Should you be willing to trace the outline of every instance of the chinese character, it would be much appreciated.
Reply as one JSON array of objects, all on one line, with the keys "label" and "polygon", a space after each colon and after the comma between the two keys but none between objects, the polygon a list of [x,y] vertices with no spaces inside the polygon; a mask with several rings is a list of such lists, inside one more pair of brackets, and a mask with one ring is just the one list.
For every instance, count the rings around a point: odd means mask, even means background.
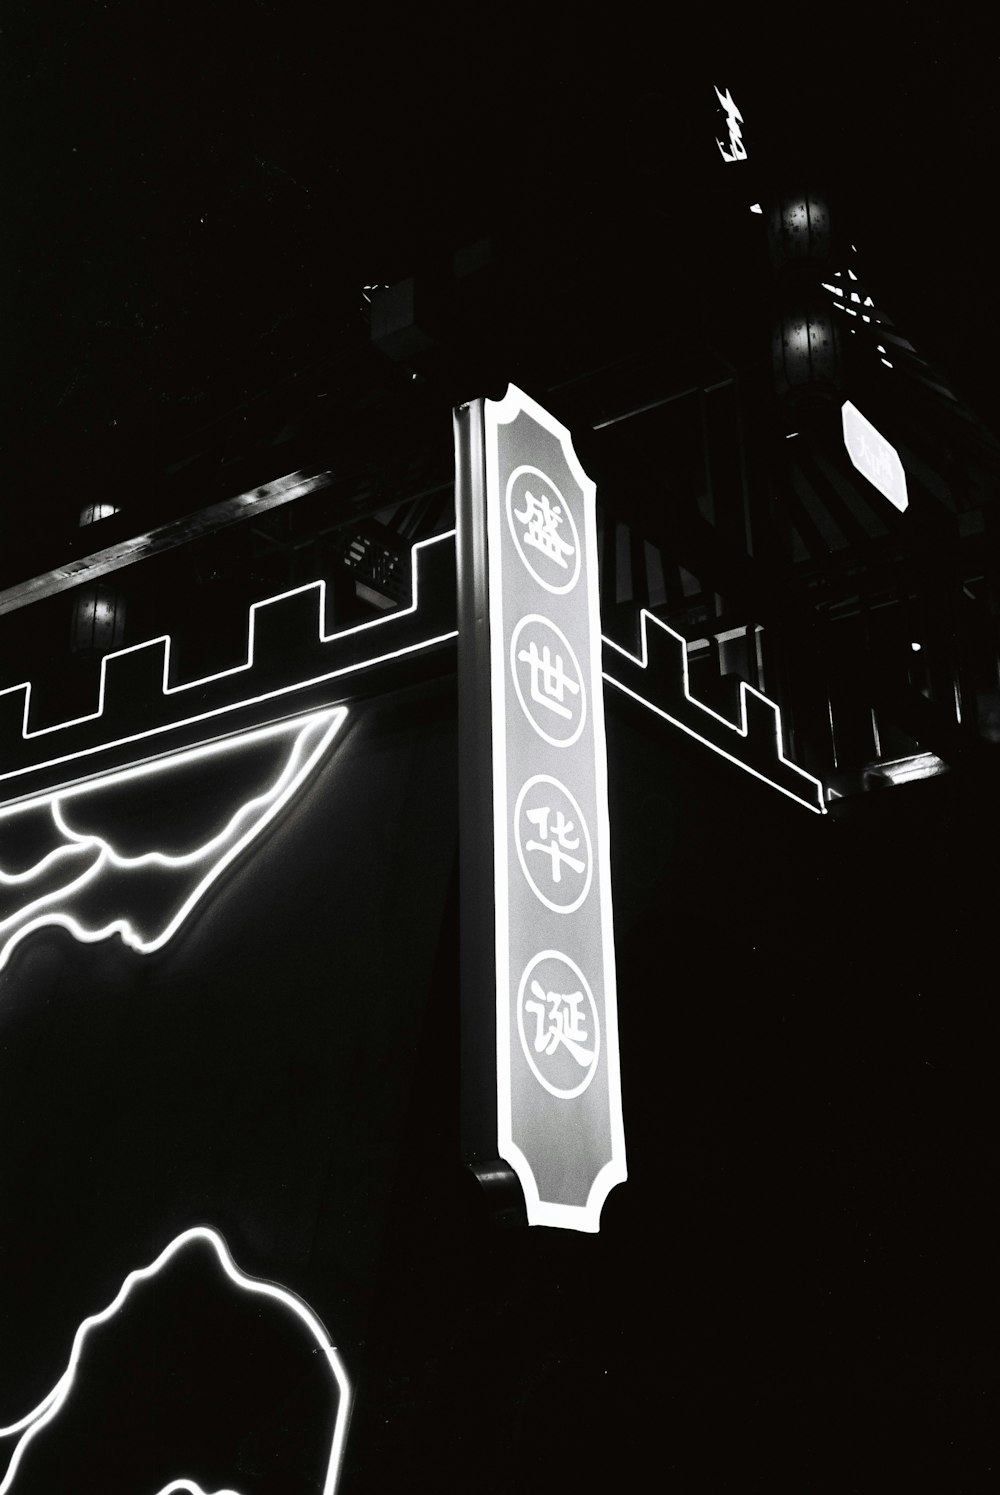
[{"label": "chinese character", "polygon": [[876,458],[876,471],[878,476],[882,483],[887,484],[891,481],[891,467],[886,449],[884,445],[880,444],[877,449]]},{"label": "chinese character", "polygon": [[877,471],[877,465],[876,456],[869,438],[868,430],[862,430],[859,452],[863,465],[871,472]]},{"label": "chinese character", "polygon": [[723,96],[715,86],[715,91],[721,106],[726,111],[729,142],[731,153],[727,153],[722,141],[716,139],[716,143],[724,160],[730,162],[747,159],[747,152],[742,140],[741,124],[743,118],[728,89]]},{"label": "chinese character", "polygon": [[[534,1013],[536,1018],[536,1030],[534,1038],[534,1050],[552,1056],[560,1044],[566,1047],[580,1066],[586,1068],[594,1061],[595,1051],[584,1047],[588,1038],[580,1008],[583,998],[581,991],[564,994],[544,991],[537,979],[532,979],[530,989],[536,1000],[524,1002],[525,1009]],[[546,1004],[551,1009],[546,1013]]]},{"label": "chinese character", "polygon": [[553,663],[549,645],[543,645],[540,656],[535,641],[531,641],[527,650],[518,651],[517,659],[529,665],[531,672],[531,698],[565,719],[572,720],[573,711],[562,704],[565,690],[577,695],[581,688],[579,683],[570,678],[565,671],[561,654],[557,652]]},{"label": "chinese character", "polygon": [[557,527],[563,523],[563,517],[559,504],[552,504],[546,493],[540,499],[526,490],[524,496],[525,507],[523,512],[514,510],[514,516],[526,526],[523,537],[526,544],[539,550],[563,569],[567,567],[566,557],[573,554],[575,547],[558,535]]},{"label": "chinese character", "polygon": [[536,850],[550,856],[552,880],[556,883],[561,882],[561,867],[564,862],[579,874],[587,867],[585,862],[568,854],[580,846],[580,838],[570,839],[571,832],[576,828],[574,822],[567,820],[562,810],[557,811],[554,817],[551,833],[548,824],[551,808],[546,806],[526,811],[527,819],[537,826],[541,841],[532,840],[526,841],[526,851]]}]

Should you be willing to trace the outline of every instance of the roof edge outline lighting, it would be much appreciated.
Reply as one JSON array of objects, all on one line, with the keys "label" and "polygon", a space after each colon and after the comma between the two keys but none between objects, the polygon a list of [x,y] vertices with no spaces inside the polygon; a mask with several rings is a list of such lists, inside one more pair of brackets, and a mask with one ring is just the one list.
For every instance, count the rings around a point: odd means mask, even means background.
[{"label": "roof edge outline lighting", "polygon": [[[247,1294],[269,1297],[283,1306],[307,1327],[329,1368],[337,1390],[337,1411],[321,1495],[333,1495],[338,1485],[351,1410],[352,1392],[345,1368],[321,1321],[300,1297],[284,1287],[246,1275],[236,1265],[221,1235],[210,1226],[193,1226],[177,1235],[148,1266],[130,1272],[110,1305],[84,1319],[75,1332],[66,1369],[39,1404],[13,1424],[0,1428],[0,1439],[18,1437],[6,1474],[0,1483],[0,1495],[5,1495],[14,1487],[16,1474],[24,1455],[34,1438],[59,1415],[74,1385],[85,1341],[93,1330],[108,1322],[118,1313],[135,1286],[157,1275],[178,1251],[195,1239],[209,1243],[226,1277]],[[166,1495],[183,1490],[199,1495],[240,1495],[234,1491],[204,1492],[196,1482],[179,1476],[157,1493]]]},{"label": "roof edge outline lighting", "polygon": [[817,814],[826,814],[824,783],[793,763],[785,754],[780,707],[745,681],[740,681],[740,720],[736,724],[693,697],[690,691],[686,640],[644,607],[640,613],[640,653],[636,655],[604,636],[604,679],[611,685],[730,762]]},{"label": "roof edge outline lighting", "polygon": [[[383,672],[402,659],[414,659],[457,639],[454,530],[414,545],[412,556],[412,601],[407,607],[326,635],[321,628],[327,586],[321,579],[254,603],[249,612],[247,663],[193,681],[170,685],[170,639],[165,635],[108,655],[102,660],[97,711],[35,732],[30,729],[31,683],[23,682],[0,690],[0,804],[17,802],[116,768],[260,725],[262,718],[280,719],[352,698],[363,671]],[[779,706],[751,686],[741,685],[741,722],[735,725],[690,695],[684,639],[647,609],[640,610],[640,654],[636,656],[603,635],[604,680],[709,748],[813,811],[825,813],[823,785],[785,755]],[[305,631],[302,651],[283,663],[284,678],[258,682],[266,688],[254,691],[256,652],[278,613],[285,607],[299,609]],[[144,668],[141,706],[157,724],[142,726],[139,712],[117,699],[117,669],[132,673],[137,658]],[[655,626],[652,665],[648,657],[650,624]],[[205,701],[218,691],[219,704]]]},{"label": "roof edge outline lighting", "polygon": [[[50,726],[31,730],[31,681],[0,689],[0,804],[70,783],[124,762],[131,764],[185,746],[224,736],[265,720],[292,716],[351,697],[350,677],[429,650],[456,638],[454,588],[454,530],[414,545],[412,553],[412,599],[408,606],[346,628],[324,632],[327,583],[321,579],[258,601],[249,608],[246,662],[178,685],[171,683],[171,639],[165,634],[102,657],[96,711]],[[290,618],[294,623],[297,645],[290,651],[285,634]]]}]

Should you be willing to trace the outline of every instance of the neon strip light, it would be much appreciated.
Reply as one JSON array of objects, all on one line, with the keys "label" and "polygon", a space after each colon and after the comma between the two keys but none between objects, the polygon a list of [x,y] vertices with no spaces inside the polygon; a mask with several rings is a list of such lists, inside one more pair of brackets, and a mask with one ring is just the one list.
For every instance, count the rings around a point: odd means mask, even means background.
[{"label": "neon strip light", "polygon": [[181,1491],[186,1495],[240,1495],[237,1491],[228,1488],[214,1492],[206,1492],[197,1482],[186,1479],[179,1479],[162,1488],[156,1495],[181,1495]]},{"label": "neon strip light", "polygon": [[[249,610],[247,662],[179,685],[170,685],[171,638],[165,634],[102,657],[97,710],[32,732],[28,726],[31,697],[31,681],[0,689],[0,698],[23,690],[22,739],[30,742],[100,718],[104,714],[107,665],[108,661],[163,645],[162,691],[165,698],[178,696],[251,671],[254,665],[256,618],[258,611],[296,596],[313,591],[317,592],[318,643],[327,644],[386,627],[417,614],[419,603],[418,552],[455,539],[453,530],[414,545],[411,556],[412,600],[409,606],[339,631],[324,633],[322,625],[326,602],[326,582],[320,579],[252,604]],[[407,655],[456,638],[457,628],[377,655],[211,709],[193,712],[188,716],[69,753],[59,754],[0,774],[0,783],[47,768],[155,736],[160,733],[216,717]]]},{"label": "neon strip light", "polygon": [[[16,792],[15,780],[26,774],[61,764],[69,764],[93,754],[150,738],[159,733],[213,718],[336,678],[345,676],[457,638],[457,629],[451,629],[421,640],[273,690],[245,698],[136,733],[67,753],[57,754],[30,765],[0,773],[0,792],[5,781],[10,781],[10,791]],[[95,712],[35,731],[28,730],[31,684],[27,682],[0,690],[0,699],[19,690],[25,692],[21,731],[23,741],[34,741],[102,717],[105,707],[106,660],[160,644],[164,645],[162,688],[165,696],[181,695],[187,691],[242,674],[253,669],[256,613],[261,609],[312,589],[318,591],[318,618],[322,618],[327,584],[320,580],[253,604],[249,611],[247,663],[177,686],[169,686],[170,638],[163,636],[108,656],[101,663],[98,707]],[[317,639],[324,644],[358,635],[382,638],[371,631],[416,614],[419,604],[418,553],[435,545],[454,542],[454,530],[415,545],[412,554],[412,601],[410,606],[332,634],[324,634],[319,627]],[[645,705],[725,757],[731,757],[721,747],[655,706],[651,701],[631,690],[611,674],[604,677],[624,693],[633,695]],[[811,784],[820,784],[784,756],[778,722],[778,750],[781,761]],[[637,659],[605,637],[604,644],[619,651],[632,662],[645,668],[645,625],[642,621],[643,655]],[[42,868],[20,874],[0,873],[0,886],[26,879]],[[735,756],[732,761],[777,787],[782,788]],[[685,677],[685,692],[694,707],[714,716],[718,715],[690,696]],[[719,721],[739,735],[746,736],[745,726],[736,728],[725,718],[718,717]],[[72,854],[70,847],[53,854],[59,856]],[[648,614],[661,627],[667,626]],[[745,713],[745,700],[741,698],[741,705]],[[778,709],[768,702],[777,715]]]},{"label": "neon strip light", "polygon": [[[73,1388],[84,1343],[92,1330],[108,1322],[120,1310],[134,1287],[158,1274],[173,1256],[192,1240],[201,1239],[211,1245],[226,1276],[243,1291],[273,1299],[297,1316],[312,1334],[331,1371],[338,1390],[337,1413],[322,1495],[333,1495],[339,1480],[351,1407],[351,1388],[343,1364],[320,1321],[301,1299],[282,1287],[246,1276],[236,1266],[221,1236],[209,1226],[195,1226],[177,1235],[151,1264],[128,1274],[114,1300],[101,1311],[85,1319],[76,1331],[67,1367],[50,1391],[32,1411],[8,1427],[0,1427],[0,1439],[21,1435],[0,1488],[0,1495],[10,1491],[22,1458],[31,1441],[59,1414]],[[185,1490],[197,1495],[207,1495],[196,1482],[182,1478],[161,1489],[159,1495]],[[233,1491],[218,1491],[214,1495],[238,1495]]]},{"label": "neon strip light", "polygon": [[773,714],[775,727],[775,747],[778,761],[804,780],[802,796],[772,779],[683,720],[632,689],[605,669],[603,673],[604,680],[727,760],[816,813],[822,814],[826,811],[823,784],[785,756],[779,708],[763,694],[744,682],[740,681],[740,721],[738,726],[691,695],[689,687],[689,673],[685,639],[646,609],[640,611],[640,653],[637,657],[605,636],[602,644],[621,655],[633,665],[643,670],[648,669],[648,625],[652,624],[661,629],[681,646],[682,682],[685,699],[698,712],[704,713],[739,739],[748,741],[747,698],[752,695],[765,704]]},{"label": "neon strip light", "polygon": [[[3,883],[19,885],[37,879],[60,858],[91,856],[83,871],[69,883],[45,893],[0,922],[0,971],[7,963],[16,945],[41,927],[61,926],[83,943],[93,943],[118,933],[124,944],[145,955],[163,947],[218,877],[280,812],[322,758],[346,718],[348,708],[340,707],[313,714],[292,725],[296,739],[279,775],[266,791],[242,805],[220,832],[194,850],[177,855],[152,850],[133,857],[122,855],[103,836],[76,832],[66,819],[74,801],[117,784],[132,783],[184,764],[220,756],[250,742],[261,741],[289,731],[289,723],[275,724],[225,741],[203,745],[150,764],[125,769],[68,790],[54,792],[0,811],[0,822],[47,804],[55,827],[71,844],[52,852],[23,874],[0,874]],[[107,867],[138,869],[145,866],[176,868],[195,866],[210,861],[207,871],[164,928],[155,937],[144,937],[127,918],[118,918],[95,930],[59,908],[96,880]]]}]

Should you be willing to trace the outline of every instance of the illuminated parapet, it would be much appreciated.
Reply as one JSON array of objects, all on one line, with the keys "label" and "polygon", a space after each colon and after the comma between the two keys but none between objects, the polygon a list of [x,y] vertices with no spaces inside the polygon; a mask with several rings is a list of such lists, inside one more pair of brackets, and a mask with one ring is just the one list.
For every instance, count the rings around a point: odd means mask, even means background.
[{"label": "illuminated parapet", "polygon": [[[170,638],[160,637],[107,656],[102,662],[97,708],[92,713],[44,728],[32,726],[31,685],[24,683],[0,691],[0,804],[14,802],[121,766],[389,688],[412,678],[418,660],[432,657],[457,637],[454,531],[415,545],[412,556],[412,602],[406,607],[345,629],[325,633],[325,582],[318,581],[254,604],[249,613],[246,663],[187,683],[172,680]],[[604,637],[604,680],[707,747],[816,812],[825,811],[823,784],[785,757],[778,706],[743,683],[737,725],[690,696],[685,640],[644,609],[640,618],[641,653],[636,657]]]},{"label": "illuminated parapet", "polygon": [[636,657],[604,636],[603,641],[603,674],[606,682],[727,760],[815,812],[825,813],[823,784],[785,757],[779,708],[754,688],[741,681],[739,723],[733,723],[696,699],[690,694],[686,644],[684,638],[643,608],[640,617],[640,653]]},{"label": "illuminated parapet", "polygon": [[246,662],[191,682],[172,679],[171,642],[166,635],[111,654],[103,658],[95,711],[51,726],[37,727],[33,721],[30,683],[21,683],[0,692],[0,804],[20,799],[112,769],[293,715],[315,710],[386,688],[413,673],[412,656],[427,658],[456,637],[454,536],[452,532],[415,545],[412,555],[411,601],[408,606],[347,628],[325,632],[326,584],[320,580],[253,604],[249,612]]}]

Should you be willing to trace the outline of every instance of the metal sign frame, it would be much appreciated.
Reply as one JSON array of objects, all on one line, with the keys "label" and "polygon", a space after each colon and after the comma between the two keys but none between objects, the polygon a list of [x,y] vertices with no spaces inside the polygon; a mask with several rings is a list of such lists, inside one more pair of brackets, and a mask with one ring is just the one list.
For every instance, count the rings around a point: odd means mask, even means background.
[{"label": "metal sign frame", "polygon": [[579,464],[567,429],[513,385],[501,402],[479,400],[456,411],[462,879],[464,1146],[470,1164],[495,1176],[497,1158],[509,1165],[523,1192],[528,1223],[596,1232],[606,1194],[626,1177],[616,1007],[594,485]]}]

